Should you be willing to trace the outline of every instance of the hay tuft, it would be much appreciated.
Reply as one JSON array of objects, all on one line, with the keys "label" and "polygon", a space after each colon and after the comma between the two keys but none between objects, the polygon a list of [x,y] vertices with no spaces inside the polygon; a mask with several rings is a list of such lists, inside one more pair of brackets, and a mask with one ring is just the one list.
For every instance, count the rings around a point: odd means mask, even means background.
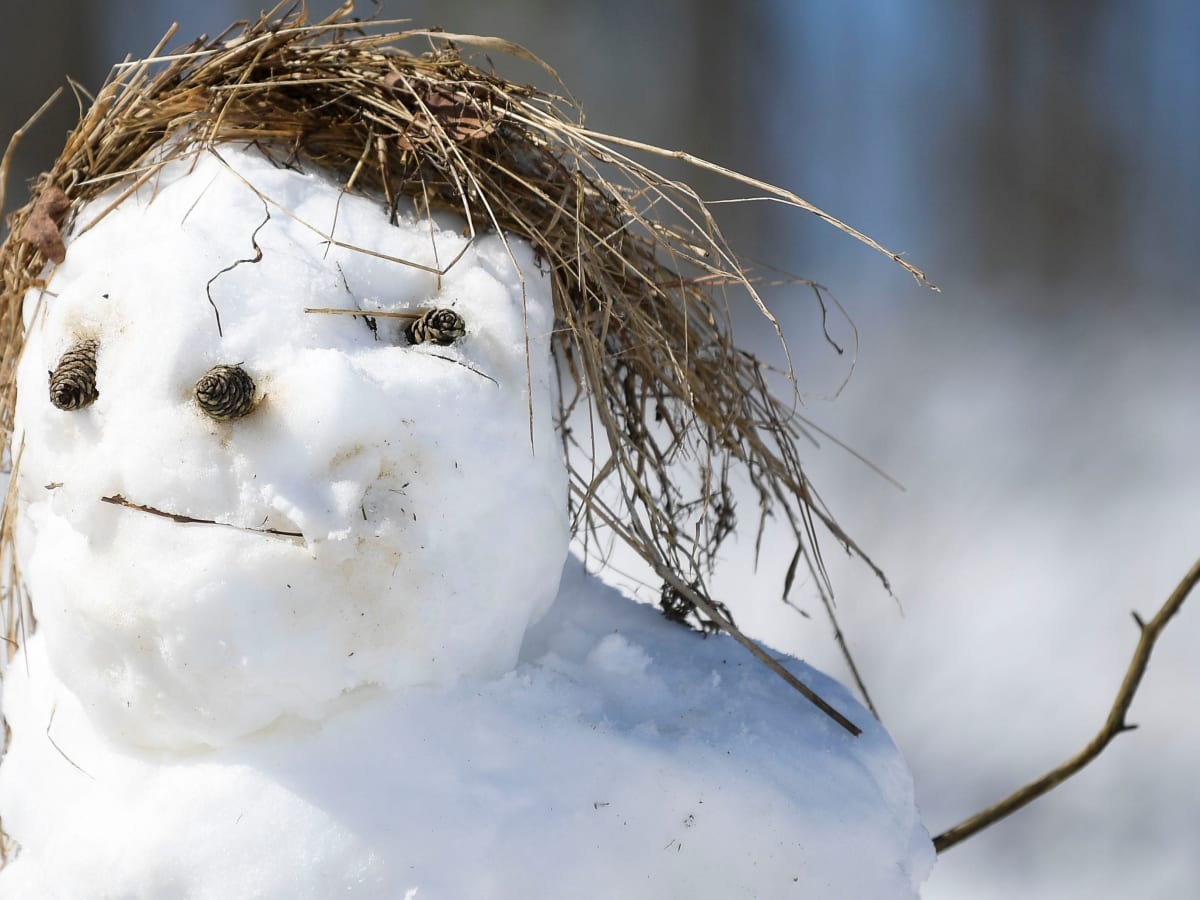
[{"label": "hay tuft", "polygon": [[[793,194],[690,156],[591,131],[551,68],[516,45],[496,39],[419,30],[387,31],[399,22],[359,23],[349,3],[324,20],[310,23],[302,3],[281,5],[259,20],[163,54],[170,32],[148,59],[118,65],[86,110],[56,163],[33,184],[33,200],[10,217],[10,233],[0,252],[0,424],[11,464],[18,467],[20,446],[12,446],[16,364],[23,344],[22,298],[61,255],[79,206],[116,187],[125,198],[168,160],[230,142],[252,142],[279,164],[316,167],[340,177],[346,189],[380,196],[393,218],[402,204],[457,210],[472,232],[510,232],[530,241],[551,277],[558,326],[553,349],[564,385],[560,425],[569,454],[573,527],[593,552],[612,536],[635,549],[662,581],[669,614],[737,629],[704,589],[723,541],[738,529],[731,480],[739,472],[758,494],[758,532],[770,516],[785,523],[795,536],[796,552],[788,582],[801,559],[823,590],[828,587],[817,539],[822,531],[879,571],[840,528],[810,486],[795,446],[804,433],[794,394],[778,398],[768,386],[766,365],[733,343],[728,294],[741,290],[774,325],[745,268],[722,236],[708,205],[687,185],[668,179],[639,159],[670,157],[820,217],[889,256],[924,283],[921,271]],[[13,648],[34,614],[13,557],[14,497],[11,484],[1,526],[5,566],[4,631]],[[551,92],[511,81],[469,62],[461,47],[535,62],[555,84]]]}]

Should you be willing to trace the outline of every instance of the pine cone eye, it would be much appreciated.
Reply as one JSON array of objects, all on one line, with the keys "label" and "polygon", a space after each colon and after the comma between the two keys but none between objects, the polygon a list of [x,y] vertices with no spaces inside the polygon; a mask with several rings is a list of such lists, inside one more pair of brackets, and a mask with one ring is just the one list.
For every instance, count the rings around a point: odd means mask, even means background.
[{"label": "pine cone eye", "polygon": [[428,309],[423,313],[406,328],[405,333],[409,342],[413,344],[428,342],[441,345],[448,345],[465,334],[465,320],[454,310],[447,308]]},{"label": "pine cone eye", "polygon": [[220,421],[242,417],[252,410],[255,392],[255,383],[240,365],[222,365],[213,366],[196,382],[194,392],[195,399],[201,410],[212,419]]},{"label": "pine cone eye", "polygon": [[63,355],[49,377],[49,393],[51,403],[60,410],[69,411],[81,409],[95,401],[99,395],[96,383],[96,356],[99,342],[90,339],[76,342]]}]

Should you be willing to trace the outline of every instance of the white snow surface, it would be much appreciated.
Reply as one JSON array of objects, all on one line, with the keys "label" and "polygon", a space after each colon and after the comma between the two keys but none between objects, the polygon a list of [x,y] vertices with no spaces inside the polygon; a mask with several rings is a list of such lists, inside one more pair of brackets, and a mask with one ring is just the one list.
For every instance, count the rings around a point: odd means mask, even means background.
[{"label": "white snow surface", "polygon": [[[442,276],[380,255],[445,269],[467,246],[460,223],[409,219],[393,228],[379,202],[343,193],[325,178],[275,167],[260,154],[227,149],[175,163],[88,231],[88,225],[112,200],[102,196],[79,214],[78,235],[45,294],[27,297],[28,342],[20,368],[15,447],[25,442],[20,468],[22,564],[59,677],[81,697],[100,728],[146,747],[218,746],[289,714],[318,719],[344,692],[366,685],[400,686],[510,670],[526,626],[551,603],[567,548],[564,462],[555,427],[548,340],[554,322],[547,280],[539,277],[528,246],[483,236]],[[304,312],[307,307],[407,311],[430,306],[452,307],[466,319],[467,335],[452,346],[408,345],[400,335],[404,320],[377,318],[378,340],[361,317]],[[66,413],[49,404],[45,376],[73,341],[98,338],[98,401],[84,409]],[[262,400],[248,416],[229,422],[211,421],[194,404],[193,385],[211,366],[240,363],[256,382]],[[227,524],[182,524],[100,499],[114,496],[164,512]],[[244,529],[303,532],[299,540]],[[329,244],[336,224],[335,238],[380,256]]]},{"label": "white snow surface", "polygon": [[26,648],[31,677],[22,659],[10,669],[6,709],[15,739],[0,772],[0,810],[24,850],[0,876],[0,896],[28,898],[287,898],[549,898],[912,898],[932,865],[932,847],[915,811],[910,774],[889,738],[838,684],[797,661],[790,668],[866,728],[858,739],[844,732],[726,637],[702,639],[603,585],[572,561],[556,606],[527,636],[519,665],[502,676],[447,685],[356,692],[321,722],[283,722],[219,749],[190,753],[141,751],[104,740],[81,705],[49,672],[40,635]]},{"label": "white snow surface", "polygon": [[[12,740],[0,766],[0,815],[18,850],[0,874],[2,898],[435,898],[915,898],[934,861],[906,765],[885,731],[836,683],[794,659],[789,668],[865,730],[853,738],[726,638],[696,636],[598,582],[566,557],[565,471],[555,425],[549,288],[526,244],[493,236],[465,239],[461,220],[407,215],[393,226],[380,202],[344,193],[328,177],[276,167],[255,151],[226,147],[175,163],[104,217],[105,197],[79,213],[64,262],[25,303],[30,333],[20,372],[16,447],[20,447],[18,549],[39,625],[5,673],[3,701]],[[468,333],[449,347],[405,344],[398,319],[378,318],[377,336],[361,318],[304,312],[305,307],[403,311],[447,305],[464,315]],[[259,385],[257,406],[243,419],[214,423],[193,405],[193,382],[216,363],[241,363]],[[68,413],[49,404],[45,374],[76,339],[98,339],[98,401]],[[118,497],[146,509],[213,522],[182,522],[101,499]]]}]

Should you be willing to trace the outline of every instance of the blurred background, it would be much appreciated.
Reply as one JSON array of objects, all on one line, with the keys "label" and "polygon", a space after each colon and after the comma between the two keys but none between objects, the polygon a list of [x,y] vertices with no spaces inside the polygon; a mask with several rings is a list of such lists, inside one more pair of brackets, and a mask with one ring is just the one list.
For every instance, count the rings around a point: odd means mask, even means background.
[{"label": "blurred background", "polygon": [[[923,289],[890,261],[806,216],[769,203],[719,206],[725,233],[745,254],[829,285],[854,324],[836,321],[833,335],[850,349],[839,357],[820,338],[820,311],[802,289],[778,287],[769,294],[791,343],[809,416],[904,485],[901,491],[831,444],[809,453],[811,473],[827,503],[891,578],[896,601],[827,543],[843,626],[880,712],[913,769],[925,822],[937,834],[1079,750],[1103,722],[1138,636],[1129,611],[1152,614],[1200,552],[1200,7],[1190,0],[975,0],[847,0],[840,2],[697,0],[386,1],[382,16],[516,40],[553,64],[599,130],[681,149],[787,187],[869,234],[926,271],[942,293]],[[1130,717],[1141,729],[1119,737],[1096,763],[1035,805],[943,855],[923,894],[927,898],[1189,898],[1200,889],[1200,598],[1193,598],[1162,638]],[[67,76],[94,92],[116,60],[148,53],[172,21],[181,23],[175,44],[258,13],[255,2],[6,1],[0,51],[0,136],[14,132]],[[716,590],[763,596],[738,622],[767,641],[847,679],[820,607],[797,591],[803,615],[776,601],[791,548],[769,541],[756,572],[747,547],[731,547]],[[56,157],[77,110],[69,93],[23,138],[8,183],[8,210],[26,201],[25,182]],[[748,314],[738,319],[748,342],[772,354],[768,332]],[[707,197],[735,197],[734,186],[691,176]],[[649,600],[654,594],[631,581],[623,586]],[[311,0],[314,17],[337,4]]]}]

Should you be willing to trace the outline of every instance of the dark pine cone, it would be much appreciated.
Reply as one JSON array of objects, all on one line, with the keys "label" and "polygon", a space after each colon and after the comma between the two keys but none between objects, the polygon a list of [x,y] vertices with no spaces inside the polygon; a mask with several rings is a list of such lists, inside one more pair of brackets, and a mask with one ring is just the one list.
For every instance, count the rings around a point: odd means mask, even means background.
[{"label": "dark pine cone", "polygon": [[99,394],[96,383],[96,357],[98,342],[90,339],[78,341],[65,352],[49,376],[49,391],[51,403],[58,409],[69,411],[84,408],[96,400]]},{"label": "dark pine cone", "polygon": [[465,334],[465,321],[457,312],[448,308],[434,308],[426,311],[408,326],[405,332],[407,339],[413,344],[429,342],[441,345],[448,345]]},{"label": "dark pine cone", "polygon": [[226,420],[238,418],[247,414],[252,408],[255,392],[255,383],[240,365],[221,365],[213,366],[196,382],[194,392],[197,403],[204,413],[215,420]]}]

